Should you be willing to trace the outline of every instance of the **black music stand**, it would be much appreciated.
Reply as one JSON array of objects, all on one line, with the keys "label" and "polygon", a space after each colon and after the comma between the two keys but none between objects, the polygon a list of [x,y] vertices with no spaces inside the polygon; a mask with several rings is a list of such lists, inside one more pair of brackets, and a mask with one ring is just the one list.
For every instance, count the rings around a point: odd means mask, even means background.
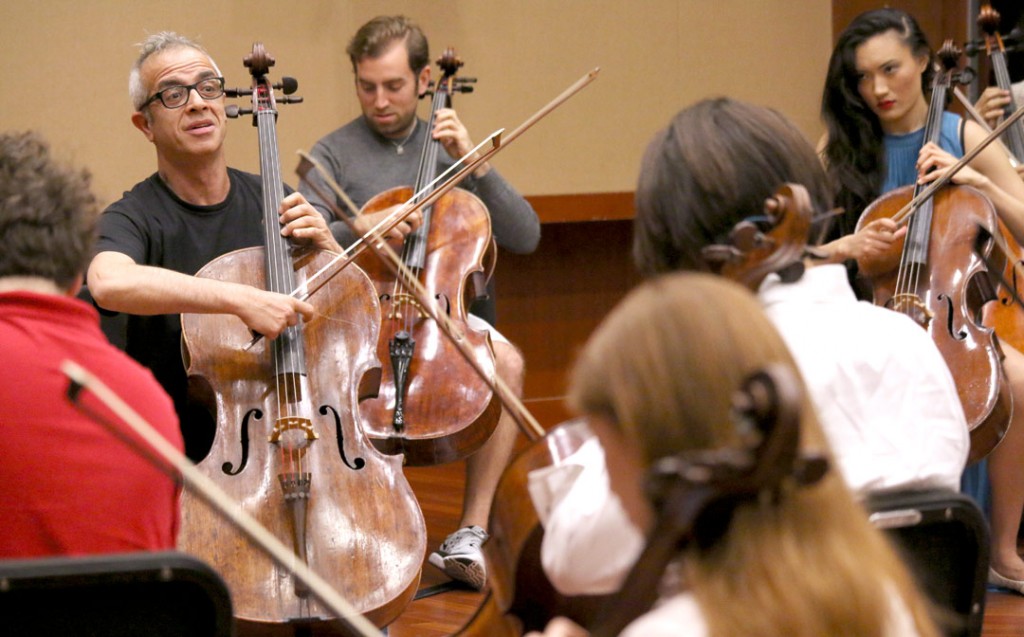
[{"label": "black music stand", "polygon": [[33,636],[174,637],[233,637],[235,629],[230,594],[224,582],[214,570],[196,558],[180,552],[168,551],[94,556],[0,560],[0,632],[11,637]]}]

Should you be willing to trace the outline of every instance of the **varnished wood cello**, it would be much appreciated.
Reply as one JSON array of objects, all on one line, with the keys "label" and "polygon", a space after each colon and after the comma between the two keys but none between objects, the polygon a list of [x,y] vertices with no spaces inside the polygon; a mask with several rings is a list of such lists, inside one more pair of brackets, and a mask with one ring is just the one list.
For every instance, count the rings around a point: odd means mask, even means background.
[{"label": "varnished wood cello", "polygon": [[[467,456],[484,444],[497,424],[501,407],[496,395],[464,359],[408,289],[409,281],[397,276],[376,255],[368,254],[356,260],[372,279],[381,302],[382,320],[378,356],[385,362],[378,396],[361,402],[360,408],[368,434],[385,453],[404,453],[410,465],[445,463]],[[486,270],[485,258],[494,251],[488,210],[477,196],[456,188],[422,211],[422,225],[404,239],[401,256],[404,266],[425,286],[433,302],[440,304],[460,329],[479,363],[493,376],[494,358],[488,335],[471,329],[466,322],[468,304],[476,297],[479,286],[472,284]],[[430,138],[437,110],[449,107],[452,93],[469,88],[455,74],[463,62],[448,48],[438,61],[444,76],[436,83],[415,188],[394,188],[372,198],[361,210],[365,213],[386,209],[410,200],[414,193],[421,193],[435,179],[441,143]]]},{"label": "varnished wood cello", "polygon": [[[1024,310],[1013,300],[1015,295],[1020,296],[1024,290],[1024,251],[1000,219],[997,249],[992,254],[1000,256],[1005,263],[1002,268],[1002,283],[996,287],[997,303],[993,303],[985,315],[986,324],[991,326],[1002,339],[1018,350],[1024,351]],[[1012,94],[1003,41],[999,31],[1000,15],[987,3],[981,7],[977,21],[984,33],[985,45],[998,87],[1011,93],[1011,102],[1006,108],[1006,117],[1012,116],[1017,109]],[[1014,161],[1018,163],[1024,158],[1024,123],[1017,121],[1006,130],[1001,138]]]},{"label": "varnished wood cello", "polygon": [[[273,341],[263,339],[250,349],[251,333],[233,315],[182,315],[188,375],[207,387],[218,425],[213,447],[199,468],[310,566],[377,625],[385,625],[400,613],[416,590],[427,537],[421,511],[402,472],[400,458],[382,456],[366,439],[359,422],[358,399],[365,392],[368,373],[379,364],[374,355],[380,312],[371,282],[358,267],[339,272],[311,298],[318,319],[289,328]],[[262,633],[285,634],[330,628],[330,618],[304,585],[257,550],[186,490],[182,504],[181,548],[209,562],[229,583],[239,623]],[[265,76],[273,61],[258,42],[245,61],[253,74],[252,111],[260,138],[265,247],[235,251],[210,262],[196,276],[236,281],[288,295],[332,257],[323,251],[295,252],[281,234],[278,212],[283,194],[275,128],[276,110],[274,88]]]},{"label": "varnished wood cello", "polygon": [[[895,216],[911,199],[916,203],[908,223],[906,236],[879,258],[859,261],[861,273],[871,279],[875,303],[907,315],[928,331],[952,373],[971,433],[970,461],[977,461],[989,453],[1000,441],[1008,428],[1012,409],[1012,400],[1002,363],[1002,355],[994,331],[981,323],[983,308],[993,298],[984,259],[974,251],[974,238],[980,225],[991,233],[997,232],[997,217],[990,201],[974,189],[963,186],[950,186],[940,189],[934,197],[918,198],[925,188],[919,184],[894,190],[880,197],[863,212],[856,227],[857,232],[875,219]],[[948,40],[938,53],[944,67],[935,76],[925,129],[925,140],[938,143],[947,90],[956,74],[960,53]]]},{"label": "varnished wood cello", "polygon": [[699,542],[703,547],[717,541],[726,528],[721,519],[739,502],[761,499],[765,503],[772,502],[785,480],[801,486],[817,483],[829,469],[827,457],[800,451],[800,408],[802,400],[799,381],[794,371],[777,364],[753,373],[734,394],[733,403],[737,418],[750,423],[750,429],[759,433],[746,444],[738,448],[694,450],[664,457],[652,463],[648,470],[647,496],[656,511],[655,524],[644,550],[626,579],[619,594],[605,606],[604,611],[591,625],[591,637],[613,637],[652,606],[658,595],[658,586],[667,568],[688,545]]}]

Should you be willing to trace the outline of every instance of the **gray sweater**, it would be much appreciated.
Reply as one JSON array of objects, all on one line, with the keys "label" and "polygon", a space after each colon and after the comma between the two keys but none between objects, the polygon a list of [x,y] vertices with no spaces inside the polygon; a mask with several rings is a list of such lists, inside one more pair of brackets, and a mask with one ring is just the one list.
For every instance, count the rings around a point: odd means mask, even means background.
[{"label": "gray sweater", "polygon": [[[311,155],[331,173],[338,184],[357,206],[361,207],[374,196],[386,190],[401,186],[414,187],[421,152],[427,137],[427,123],[419,119],[411,137],[403,144],[401,154],[393,142],[372,131],[361,116],[322,138],[312,148]],[[540,239],[540,221],[529,203],[492,168],[483,179],[467,178],[458,186],[477,195],[488,208],[491,218],[493,236],[499,246],[512,252],[522,254],[533,252]],[[303,183],[299,191],[331,222],[331,228],[340,245],[347,246],[356,239],[346,224],[335,219],[328,206],[314,192],[309,184]],[[441,149],[438,154],[439,173],[455,162]],[[313,171],[309,171],[309,178],[324,194],[332,192]],[[344,204],[339,200],[334,203],[344,210]]]}]

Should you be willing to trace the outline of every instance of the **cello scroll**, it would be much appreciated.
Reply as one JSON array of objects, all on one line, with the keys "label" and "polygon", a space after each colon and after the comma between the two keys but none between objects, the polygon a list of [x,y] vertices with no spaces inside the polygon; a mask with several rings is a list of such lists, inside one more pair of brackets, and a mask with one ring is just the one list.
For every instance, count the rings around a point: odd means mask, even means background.
[{"label": "cello scroll", "polygon": [[789,282],[799,279],[804,270],[803,259],[807,253],[807,246],[812,220],[812,208],[807,190],[797,184],[787,184],[780,187],[774,195],[765,201],[763,217],[745,219],[734,226],[724,242],[706,246],[700,254],[712,271],[742,284],[755,291],[769,273],[778,273],[783,280]]}]

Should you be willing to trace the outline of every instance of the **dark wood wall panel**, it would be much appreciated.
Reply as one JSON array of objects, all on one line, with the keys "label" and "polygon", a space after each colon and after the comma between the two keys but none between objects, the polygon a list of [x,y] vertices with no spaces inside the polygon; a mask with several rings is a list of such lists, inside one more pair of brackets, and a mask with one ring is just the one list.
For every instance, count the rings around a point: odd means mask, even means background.
[{"label": "dark wood wall panel", "polygon": [[[639,279],[633,268],[631,260],[632,221],[628,218],[608,221],[580,221],[568,223],[544,223],[539,249],[529,256],[500,253],[496,273],[498,324],[501,331],[524,352],[527,371],[524,392],[525,404],[544,425],[550,427],[567,417],[562,402],[565,392],[567,375],[577,351],[600,321]],[[623,199],[620,193],[609,198],[599,195],[584,196],[581,200],[595,204],[597,209],[615,208]],[[632,216],[631,194],[627,210],[615,214]],[[544,216],[543,207],[537,209]]]}]

